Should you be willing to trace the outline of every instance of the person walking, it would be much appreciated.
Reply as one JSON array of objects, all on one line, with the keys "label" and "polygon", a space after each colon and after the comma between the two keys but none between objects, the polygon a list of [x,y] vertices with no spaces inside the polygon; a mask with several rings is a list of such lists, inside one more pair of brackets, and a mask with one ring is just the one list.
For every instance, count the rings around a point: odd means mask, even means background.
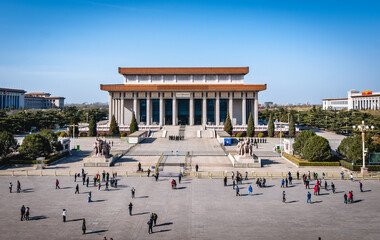
[{"label": "person walking", "polygon": [[82,223],[82,233],[83,235],[86,234],[86,223],[85,218],[83,218]]},{"label": "person walking", "polygon": [[245,175],[245,180],[248,180],[248,172],[246,170]]},{"label": "person walking", "polygon": [[240,196],[240,190],[238,186],[236,188],[236,196]]},{"label": "person walking", "polygon": [[155,213],[153,213],[153,220],[154,226],[156,226],[157,218],[158,220],[158,215]]},{"label": "person walking", "polygon": [[250,197],[251,195],[252,197],[252,189],[253,191],[251,184],[248,189]]},{"label": "person walking", "polygon": [[150,177],[151,170],[149,169],[151,168],[148,168],[147,173],[147,177]]},{"label": "person walking", "polygon": [[182,173],[179,173],[178,180],[180,185],[182,177]]},{"label": "person walking", "polygon": [[27,207],[25,211],[25,220],[28,221],[29,221],[30,211],[29,207]]},{"label": "person walking", "polygon": [[324,185],[325,190],[329,191],[328,190],[328,185],[326,179]]},{"label": "person walking", "polygon": [[101,186],[101,184],[99,180],[98,182],[98,190],[100,190]]},{"label": "person walking", "polygon": [[351,172],[350,177],[351,182],[353,182],[353,174]]},{"label": "person walking", "polygon": [[231,175],[231,179],[234,180],[234,172],[232,170]]},{"label": "person walking", "polygon": [[151,217],[147,223],[148,225],[148,232],[149,234],[153,233],[153,220]]},{"label": "person walking", "polygon": [[286,180],[282,179],[281,184],[281,188],[284,188],[285,181]]},{"label": "person walking", "polygon": [[9,192],[12,193],[12,191],[13,185],[11,181],[9,184]]},{"label": "person walking", "polygon": [[286,203],[286,195],[284,190],[282,194],[282,199],[283,203]]},{"label": "person walking", "polygon": [[317,195],[317,190],[318,192],[317,186],[314,186],[314,195]]},{"label": "person walking", "polygon": [[75,193],[76,195],[78,193],[79,195],[79,185],[77,183]]},{"label": "person walking", "polygon": [[197,163],[195,167],[196,171],[197,173],[199,169],[199,167]]},{"label": "person walking", "polygon": [[310,190],[307,195],[307,203],[311,203],[309,204],[313,203],[311,201],[311,195]]},{"label": "person walking", "polygon": [[363,192],[363,188],[362,190],[363,186],[363,185],[361,181],[359,181],[359,183],[360,191]]},{"label": "person walking", "polygon": [[344,172],[342,170],[341,175],[341,180],[344,180]]},{"label": "person walking", "polygon": [[346,193],[344,195],[344,202],[346,205],[348,201],[347,200],[348,197]]},{"label": "person walking", "polygon": [[77,178],[77,174],[75,172],[74,177],[74,182],[76,182]]},{"label": "person walking", "polygon": [[130,202],[129,206],[128,204],[129,208],[129,215],[132,216],[132,212],[133,204]]},{"label": "person walking", "polygon": [[333,182],[331,184],[332,192],[335,193],[335,186]]},{"label": "person walking", "polygon": [[25,216],[25,212],[26,210],[24,205],[23,204],[20,211],[21,213],[21,221],[23,221]]},{"label": "person walking", "polygon": [[288,186],[288,178],[285,179],[286,187],[287,189]]},{"label": "person walking", "polygon": [[87,177],[86,182],[86,186],[88,189],[89,183],[89,177]]},{"label": "person walking", "polygon": [[227,177],[224,177],[224,186],[227,186]]},{"label": "person walking", "polygon": [[155,176],[156,183],[157,182],[159,177],[159,173],[158,170]]},{"label": "person walking", "polygon": [[135,189],[133,186],[131,190],[132,198],[133,200],[135,197]]},{"label": "person walking", "polygon": [[297,171],[297,180],[299,180],[299,175],[300,177],[299,171]]},{"label": "person walking", "polygon": [[21,182],[20,184],[19,180],[17,180],[17,188],[16,186],[17,193],[20,193],[21,191]]},{"label": "person walking", "polygon": [[236,186],[235,180],[233,180],[233,189],[235,189],[235,184]]},{"label": "person walking", "polygon": [[63,221],[64,222],[66,222],[67,213],[66,209],[63,209],[62,213]]},{"label": "person walking", "polygon": [[110,182],[106,181],[106,185],[105,190],[108,191],[109,191],[109,183]]},{"label": "person walking", "polygon": [[317,192],[319,196],[320,194],[320,186],[318,184],[317,188]]},{"label": "person walking", "polygon": [[56,178],[56,189],[60,189],[59,182],[58,178],[57,180]]},{"label": "person walking", "polygon": [[88,196],[88,202],[91,202],[93,200],[91,199],[92,197],[91,191],[89,191]]}]

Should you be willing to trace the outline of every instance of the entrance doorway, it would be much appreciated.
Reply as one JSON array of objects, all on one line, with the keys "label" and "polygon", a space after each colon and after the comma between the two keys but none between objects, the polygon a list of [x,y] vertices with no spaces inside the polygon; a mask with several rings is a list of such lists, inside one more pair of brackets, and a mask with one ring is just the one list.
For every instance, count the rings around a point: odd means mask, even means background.
[{"label": "entrance doorway", "polygon": [[189,123],[189,99],[179,99],[178,102],[178,124],[181,125],[188,125]]}]

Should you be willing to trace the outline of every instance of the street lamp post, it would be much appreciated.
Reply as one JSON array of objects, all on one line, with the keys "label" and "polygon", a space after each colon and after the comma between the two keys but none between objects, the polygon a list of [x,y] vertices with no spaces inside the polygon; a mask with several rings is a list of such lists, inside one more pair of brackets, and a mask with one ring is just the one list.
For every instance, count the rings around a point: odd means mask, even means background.
[{"label": "street lamp post", "polygon": [[73,135],[71,136],[73,136],[72,140],[73,144],[73,149],[75,149],[74,139],[75,137],[75,127],[79,126],[75,124],[71,124],[73,125],[69,125],[69,127],[72,127]]},{"label": "street lamp post", "polygon": [[373,130],[374,128],[374,126],[369,127],[364,124],[364,121],[362,121],[362,124],[357,126],[353,126],[353,129],[356,130],[356,129],[362,133],[362,149],[363,165],[361,169],[361,173],[364,174],[368,172],[368,170],[365,166],[365,156],[366,152],[365,147],[365,133],[370,130]]}]

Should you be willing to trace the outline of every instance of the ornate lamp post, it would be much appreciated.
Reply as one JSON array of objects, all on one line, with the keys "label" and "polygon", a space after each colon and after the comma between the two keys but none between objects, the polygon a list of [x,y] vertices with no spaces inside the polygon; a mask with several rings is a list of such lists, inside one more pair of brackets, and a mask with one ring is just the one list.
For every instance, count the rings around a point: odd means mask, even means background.
[{"label": "ornate lamp post", "polygon": [[362,124],[357,126],[353,126],[353,129],[356,130],[356,129],[362,133],[362,147],[363,161],[363,165],[361,169],[361,173],[364,174],[368,172],[368,170],[365,166],[365,155],[367,151],[365,149],[365,133],[370,130],[373,130],[374,128],[374,126],[369,127],[364,124],[364,121],[362,121]]}]

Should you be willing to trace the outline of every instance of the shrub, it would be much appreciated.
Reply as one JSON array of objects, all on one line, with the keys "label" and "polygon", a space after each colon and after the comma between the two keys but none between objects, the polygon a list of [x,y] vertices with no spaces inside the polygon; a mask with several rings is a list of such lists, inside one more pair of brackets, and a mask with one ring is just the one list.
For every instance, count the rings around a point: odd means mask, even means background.
[{"label": "shrub", "polygon": [[330,160],[332,156],[331,151],[331,149],[328,140],[323,137],[319,136],[314,136],[310,138],[306,141],[306,142],[302,152],[302,157],[307,160],[312,161],[326,161]]},{"label": "shrub", "polygon": [[278,134],[278,137],[284,138],[285,136],[286,135],[282,132]]},{"label": "shrub", "polygon": [[243,133],[242,132],[238,132],[237,134],[236,132],[236,137],[239,138],[243,136]]},{"label": "shrub", "polygon": [[259,138],[263,138],[264,137],[264,133],[258,133],[258,135],[257,135]]},{"label": "shrub", "polygon": [[30,159],[35,159],[38,157],[45,157],[49,156],[52,152],[52,149],[49,140],[44,137],[40,134],[33,134],[25,137],[21,146],[19,150],[20,154],[22,154],[26,157]]},{"label": "shrub", "polygon": [[86,132],[82,132],[81,134],[80,132],[80,137],[87,137],[87,133]]},{"label": "shrub", "polygon": [[299,166],[339,166],[340,164],[338,161],[334,162],[311,162],[302,160],[296,157],[283,152],[282,155],[284,157],[295,164]]},{"label": "shrub", "polygon": [[302,155],[302,153],[304,146],[306,142],[309,138],[314,136],[316,135],[314,131],[310,130],[302,130],[304,131],[300,131],[300,132],[296,138],[295,139],[295,143],[294,141],[293,148],[294,152],[298,155]]},{"label": "shrub", "polygon": [[338,153],[352,162],[360,162],[362,159],[362,140],[360,135],[355,135],[357,136],[349,136],[343,139],[340,144],[338,148]]},{"label": "shrub", "polygon": [[106,135],[105,131],[104,133],[103,131],[100,135],[100,136],[105,137]]},{"label": "shrub", "polygon": [[127,133],[123,132],[122,134],[121,132],[121,137],[127,137]]},{"label": "shrub", "polygon": [[228,133],[230,135],[232,135],[233,128],[231,120],[229,114],[229,112],[227,112],[227,116],[225,120],[224,127],[224,131]]},{"label": "shrub", "polygon": [[114,115],[112,115],[112,116],[109,129],[109,134],[112,135],[119,135],[120,131],[119,133],[119,127],[117,123]]},{"label": "shrub", "polygon": [[19,146],[16,139],[14,138],[12,133],[5,131],[4,132],[0,132],[0,157],[4,157],[13,152],[17,151],[17,150]]},{"label": "shrub", "polygon": [[247,132],[247,137],[254,137],[255,131],[254,121],[253,120],[252,113],[250,113],[248,121]]}]

